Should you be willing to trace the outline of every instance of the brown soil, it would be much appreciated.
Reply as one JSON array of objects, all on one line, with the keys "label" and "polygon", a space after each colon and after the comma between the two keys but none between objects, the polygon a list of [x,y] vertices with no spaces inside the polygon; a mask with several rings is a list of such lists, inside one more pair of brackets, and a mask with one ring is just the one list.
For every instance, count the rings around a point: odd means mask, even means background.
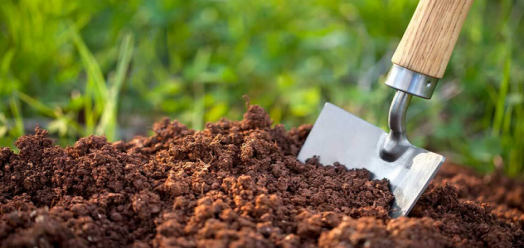
[{"label": "brown soil", "polygon": [[54,145],[44,129],[36,129],[35,134],[22,137],[15,144],[21,151],[18,155],[4,147],[0,152],[0,247],[311,247],[524,247],[524,185],[497,175],[482,177],[461,167],[446,164],[408,217],[391,220],[387,214],[393,197],[388,188],[388,180],[370,180],[366,170],[346,170],[342,165],[322,166],[313,158],[304,165],[295,158],[311,127],[305,126],[287,132],[279,125],[272,127],[272,122],[261,107],[250,106],[242,121],[222,120],[216,123],[208,123],[204,131],[196,132],[177,122],[170,122],[166,119],[154,125],[155,136],[136,138],[129,142],[108,143],[104,137],[92,136],[80,139],[73,147],[62,148]]}]

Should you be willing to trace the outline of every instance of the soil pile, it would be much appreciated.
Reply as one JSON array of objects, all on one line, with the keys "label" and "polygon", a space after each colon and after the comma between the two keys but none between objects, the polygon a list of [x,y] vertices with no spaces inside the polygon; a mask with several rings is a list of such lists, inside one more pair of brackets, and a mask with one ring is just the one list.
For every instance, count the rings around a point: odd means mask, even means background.
[{"label": "soil pile", "polygon": [[94,136],[80,139],[73,147],[62,148],[54,145],[44,129],[36,129],[35,134],[22,137],[15,144],[21,151],[16,155],[7,147],[0,150],[0,247],[321,247],[524,247],[524,185],[499,176],[482,177],[459,167],[445,166],[413,210],[411,217],[391,220],[387,214],[393,199],[387,180],[370,180],[367,170],[348,170],[340,165],[322,166],[314,158],[302,165],[295,158],[310,129],[307,125],[287,132],[281,125],[274,126],[265,111],[257,106],[250,106],[242,121],[223,120],[207,124],[204,131],[194,131],[175,121],[163,120],[152,127],[155,133],[152,137],[139,137],[129,142],[108,143],[104,137]]}]

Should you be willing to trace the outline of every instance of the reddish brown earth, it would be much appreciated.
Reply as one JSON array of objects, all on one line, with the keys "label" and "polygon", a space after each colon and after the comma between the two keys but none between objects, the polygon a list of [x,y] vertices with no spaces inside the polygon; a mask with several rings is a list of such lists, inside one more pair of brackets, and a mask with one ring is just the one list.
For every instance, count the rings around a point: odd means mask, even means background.
[{"label": "reddish brown earth", "polygon": [[104,137],[92,136],[80,139],[73,147],[62,148],[53,144],[46,131],[37,128],[35,134],[22,137],[15,144],[21,151],[17,155],[7,148],[0,150],[0,247],[7,247],[227,247],[491,247],[524,247],[524,185],[498,175],[481,176],[461,167],[446,164],[408,217],[392,220],[387,215],[393,197],[385,180],[370,181],[366,170],[347,170],[340,165],[322,167],[313,159],[305,165],[294,159],[309,131],[310,125],[287,131],[280,125],[274,126],[265,111],[257,106],[250,106],[242,121],[222,120],[216,123],[208,123],[204,131],[196,132],[175,121],[164,120],[154,125],[154,136],[136,138],[129,142],[108,143]]}]

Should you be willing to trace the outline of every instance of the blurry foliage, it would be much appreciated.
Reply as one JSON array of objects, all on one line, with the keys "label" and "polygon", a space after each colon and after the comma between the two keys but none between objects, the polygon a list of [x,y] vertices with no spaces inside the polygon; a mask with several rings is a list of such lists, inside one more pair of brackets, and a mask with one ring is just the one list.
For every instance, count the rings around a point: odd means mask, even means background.
[{"label": "blurry foliage", "polygon": [[[242,95],[249,95],[251,101],[266,108],[276,123],[284,123],[288,128],[304,123],[313,123],[325,101],[330,101],[386,129],[387,110],[394,91],[382,84],[390,65],[390,59],[410,19],[418,1],[414,0],[326,0],[320,1],[278,0],[257,0],[243,1],[225,0],[159,1],[137,0],[82,1],[78,0],[3,0],[0,9],[0,145],[11,146],[14,140],[38,122],[59,137],[59,144],[69,144],[79,137],[94,133],[107,135],[110,140],[117,140],[138,121],[149,126],[161,116],[169,116],[200,130],[206,121],[215,121],[222,117],[240,119],[245,107]],[[445,153],[452,161],[472,165],[482,171],[492,171],[495,159],[511,176],[524,172],[524,49],[523,0],[476,0],[468,18],[449,67],[432,100],[414,99],[408,112],[409,137],[415,144]]]}]

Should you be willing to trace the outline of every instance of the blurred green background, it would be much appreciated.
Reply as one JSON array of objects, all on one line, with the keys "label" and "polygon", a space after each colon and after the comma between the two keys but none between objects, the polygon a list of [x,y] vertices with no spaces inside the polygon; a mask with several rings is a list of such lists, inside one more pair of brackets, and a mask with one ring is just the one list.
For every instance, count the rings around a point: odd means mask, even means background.
[{"label": "blurred green background", "polygon": [[[323,0],[319,1],[287,0],[200,0],[182,1],[120,0],[98,1],[68,0],[2,0],[0,10],[0,146],[11,146],[18,136],[31,132],[37,123],[49,130],[61,145],[71,145],[77,138],[94,133],[107,135],[110,140],[128,139],[137,134],[147,135],[154,121],[164,116],[179,120],[191,127],[201,129],[206,122],[225,117],[239,120],[245,109],[244,94],[249,96],[252,103],[262,105],[277,123],[284,123],[287,128],[314,122],[324,102],[329,101],[387,129],[387,109],[395,91],[383,84],[394,51],[417,5],[418,0]],[[523,22],[524,0],[476,0],[465,25],[445,77],[440,83],[432,100],[413,99],[408,112],[409,136],[412,143],[443,153],[453,162],[467,164],[485,172],[499,168],[512,176],[523,175],[524,167],[524,28]]]}]

